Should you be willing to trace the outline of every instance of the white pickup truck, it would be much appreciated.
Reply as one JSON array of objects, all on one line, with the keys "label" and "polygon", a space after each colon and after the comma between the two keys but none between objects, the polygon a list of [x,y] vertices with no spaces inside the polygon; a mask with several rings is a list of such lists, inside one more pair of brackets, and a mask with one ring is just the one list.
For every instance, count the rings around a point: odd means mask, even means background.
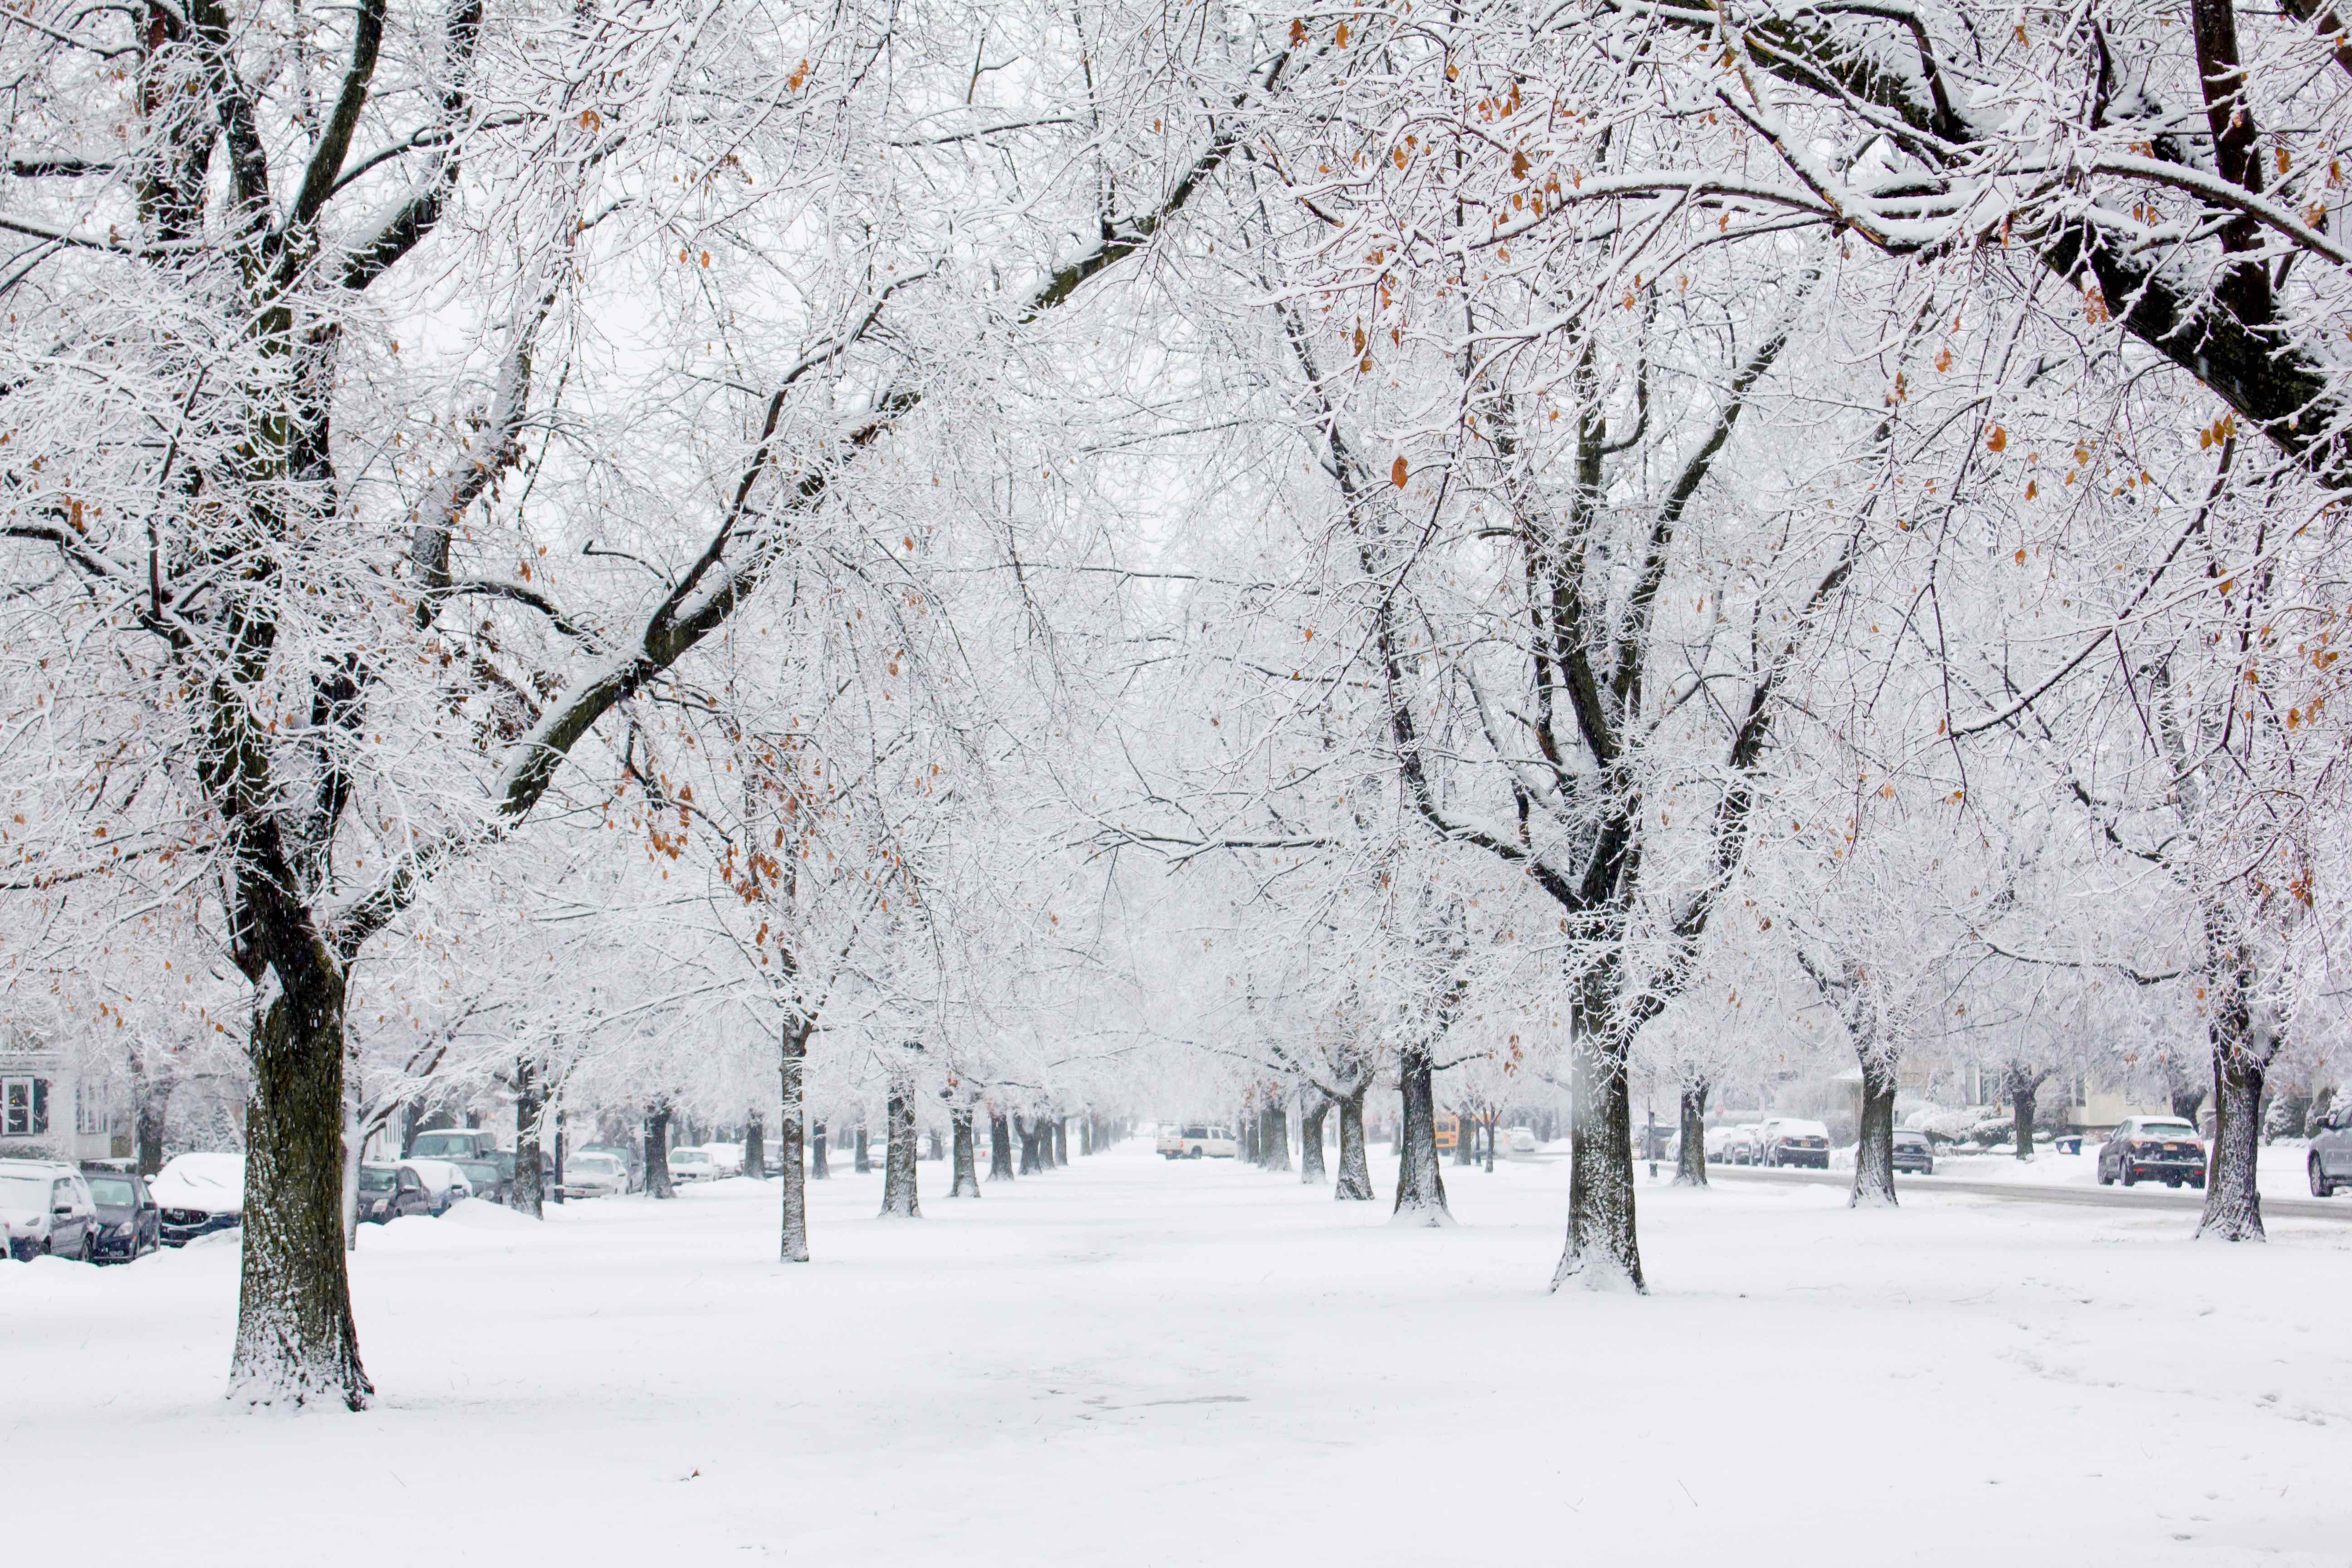
[{"label": "white pickup truck", "polygon": [[1233,1158],[1237,1156],[1238,1147],[1229,1128],[1202,1123],[1163,1124],[1156,1143],[1157,1152],[1165,1159]]}]

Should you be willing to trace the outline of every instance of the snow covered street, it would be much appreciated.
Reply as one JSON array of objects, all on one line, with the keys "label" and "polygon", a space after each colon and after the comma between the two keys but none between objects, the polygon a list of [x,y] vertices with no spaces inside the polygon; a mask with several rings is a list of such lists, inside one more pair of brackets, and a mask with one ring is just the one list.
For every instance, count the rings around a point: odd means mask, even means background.
[{"label": "snow covered street", "polygon": [[1829,1565],[2095,1555],[2137,1563],[2346,1562],[2341,1477],[2352,1452],[2352,1353],[2340,1327],[2352,1235],[2326,1223],[2280,1220],[2267,1246],[2193,1245],[2188,1219],[1907,1195],[1900,1212],[1852,1214],[1825,1188],[1644,1189],[1649,1299],[1545,1293],[1564,1205],[1565,1161],[1446,1172],[1457,1229],[1392,1229],[1384,1205],[1335,1205],[1327,1191],[1225,1163],[1163,1163],[1140,1139],[1059,1172],[950,1203],[930,1163],[922,1221],[878,1222],[879,1174],[813,1184],[815,1266],[776,1265],[772,1184],[723,1181],[662,1205],[635,1198],[569,1205],[541,1226],[486,1205],[367,1230],[353,1266],[360,1334],[380,1399],[365,1415],[251,1415],[221,1399],[236,1304],[233,1239],[106,1271],[48,1260],[0,1271],[9,1392],[0,1409],[12,1492],[44,1500],[13,1532],[25,1559],[247,1565],[316,1562],[356,1531],[363,1561],[447,1556],[553,1564],[731,1561],[1187,1563],[1239,1552],[1349,1563],[1721,1561]]}]

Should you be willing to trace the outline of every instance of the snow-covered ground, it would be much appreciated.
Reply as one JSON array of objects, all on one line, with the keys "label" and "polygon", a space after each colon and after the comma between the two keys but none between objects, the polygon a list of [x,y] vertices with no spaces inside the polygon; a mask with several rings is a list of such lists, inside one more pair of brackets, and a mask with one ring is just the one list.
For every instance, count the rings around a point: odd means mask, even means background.
[{"label": "snow-covered ground", "polygon": [[236,1284],[233,1238],[110,1270],[46,1261],[0,1270],[0,1445],[13,1559],[193,1565],[442,1561],[530,1565],[730,1562],[1192,1564],[1205,1562],[1855,1564],[2065,1562],[2344,1563],[2352,1553],[2342,1481],[2352,1455],[2352,1226],[2279,1219],[2267,1247],[2191,1243],[2187,1216],[1940,1198],[1909,1183],[1899,1212],[1849,1213],[1834,1188],[1745,1184],[1643,1194],[1650,1297],[1545,1294],[1564,1208],[1565,1161],[1506,1162],[1495,1174],[1447,1167],[1457,1229],[1393,1229],[1384,1211],[1225,1163],[1163,1163],[1141,1142],[956,1204],[929,1163],[922,1221],[878,1222],[879,1175],[814,1185],[814,1266],[776,1264],[772,1185],[737,1179],[689,1189],[679,1201],[573,1204],[541,1226],[480,1205],[367,1231],[353,1267],[362,1344],[381,1397],[370,1413],[257,1417],[221,1401]]},{"label": "snow-covered ground", "polygon": [[[2029,1160],[2020,1162],[2012,1152],[1958,1153],[1942,1151],[1936,1155],[1936,1175],[1954,1179],[2074,1185],[2097,1185],[2097,1142],[2086,1142],[2079,1154],[2064,1154],[2047,1147],[2039,1147]],[[2256,1178],[2264,1197],[2307,1198],[2311,1195],[2306,1170],[2309,1143],[2304,1139],[2282,1139],[2261,1148]],[[1855,1158],[1852,1145],[1835,1151],[1832,1163],[1837,1169],[1852,1171]],[[2152,1190],[2164,1190],[2161,1182],[2142,1184]]]}]

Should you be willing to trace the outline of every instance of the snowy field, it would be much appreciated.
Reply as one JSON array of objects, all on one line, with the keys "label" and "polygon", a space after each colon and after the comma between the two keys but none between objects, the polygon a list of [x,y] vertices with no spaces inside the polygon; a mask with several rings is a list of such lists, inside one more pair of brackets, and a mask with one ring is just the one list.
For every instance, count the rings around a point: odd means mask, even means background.
[{"label": "snowy field", "polygon": [[570,1205],[542,1226],[482,1205],[366,1231],[353,1270],[362,1342],[380,1402],[365,1415],[253,1416],[221,1401],[236,1291],[233,1240],[105,1271],[52,1261],[0,1269],[0,1442],[12,1496],[12,1561],[192,1565],[450,1561],[536,1564],[906,1563],[2329,1563],[2352,1562],[2352,1349],[2345,1331],[2352,1226],[2282,1219],[2266,1247],[2193,1245],[2187,1217],[1936,1198],[1911,1182],[1901,1212],[1850,1214],[1835,1189],[1727,1184],[1708,1192],[1643,1191],[1649,1298],[1544,1293],[1564,1209],[1564,1161],[1446,1172],[1457,1229],[1397,1230],[1384,1211],[1226,1163],[1165,1164],[1140,1142],[955,1204],[931,1163],[920,1222],[878,1222],[879,1174],[813,1184],[814,1267],[776,1265],[772,1184],[726,1181],[663,1205],[635,1198]]}]

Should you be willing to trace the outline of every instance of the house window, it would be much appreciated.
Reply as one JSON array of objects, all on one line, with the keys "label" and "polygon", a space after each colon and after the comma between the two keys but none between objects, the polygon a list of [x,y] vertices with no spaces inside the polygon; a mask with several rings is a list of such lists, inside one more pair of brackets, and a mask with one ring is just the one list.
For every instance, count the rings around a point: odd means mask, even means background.
[{"label": "house window", "polygon": [[0,1081],[0,1134],[13,1136],[43,1135],[48,1131],[48,1081],[36,1078],[11,1078]]}]

